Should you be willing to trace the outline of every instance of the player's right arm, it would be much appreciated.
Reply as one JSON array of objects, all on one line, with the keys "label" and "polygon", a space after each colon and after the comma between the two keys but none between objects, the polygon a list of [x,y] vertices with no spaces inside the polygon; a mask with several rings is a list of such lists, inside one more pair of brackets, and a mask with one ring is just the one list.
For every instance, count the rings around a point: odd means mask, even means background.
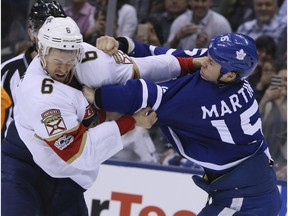
[{"label": "player's right arm", "polygon": [[168,55],[172,55],[176,57],[202,57],[207,55],[207,49],[205,48],[196,48],[189,50],[175,49],[163,47],[159,47],[147,44],[142,43],[128,37],[120,37],[116,39],[112,37],[108,36],[103,36],[99,38],[98,38],[96,42],[96,47],[101,50],[102,50],[110,55],[114,54],[115,53],[119,50],[120,50],[132,57],[143,57],[159,55],[165,54]]},{"label": "player's right arm", "polygon": [[202,66],[199,59],[207,57],[198,58],[188,57],[176,57],[172,55],[165,55],[149,56],[141,58],[137,58],[131,57],[121,51],[119,51],[111,56],[96,48],[91,45],[83,43],[84,51],[84,57],[79,65],[80,68],[76,70],[76,74],[77,78],[80,83],[92,88],[97,88],[104,85],[121,84],[125,84],[128,80],[141,78],[146,80],[150,80],[154,82],[163,82],[198,70]]}]

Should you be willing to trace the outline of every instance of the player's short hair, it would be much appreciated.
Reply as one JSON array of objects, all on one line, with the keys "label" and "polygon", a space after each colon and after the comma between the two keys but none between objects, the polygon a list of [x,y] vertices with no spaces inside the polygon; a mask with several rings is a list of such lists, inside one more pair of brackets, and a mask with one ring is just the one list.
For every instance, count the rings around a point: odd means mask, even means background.
[{"label": "player's short hair", "polygon": [[212,59],[221,65],[220,73],[225,74],[229,72],[235,72],[237,75],[236,81],[243,80],[249,76],[255,69],[258,63],[258,56],[256,47],[255,42],[252,38],[246,35],[238,33],[228,33],[217,36],[213,39],[211,41],[208,48],[208,52]]}]

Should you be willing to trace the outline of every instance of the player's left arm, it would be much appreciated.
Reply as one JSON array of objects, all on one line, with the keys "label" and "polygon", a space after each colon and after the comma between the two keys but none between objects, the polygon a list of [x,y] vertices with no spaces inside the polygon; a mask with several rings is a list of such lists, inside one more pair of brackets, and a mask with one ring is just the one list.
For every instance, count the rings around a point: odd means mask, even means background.
[{"label": "player's left arm", "polygon": [[83,94],[89,102],[94,104],[98,109],[102,109],[109,112],[116,112],[126,114],[132,114],[141,109],[141,108],[150,107],[154,112],[159,108],[163,95],[163,91],[161,87],[147,80],[139,79],[137,80],[130,80],[124,85],[116,85],[104,86],[95,90],[91,88],[84,86],[82,90]]}]

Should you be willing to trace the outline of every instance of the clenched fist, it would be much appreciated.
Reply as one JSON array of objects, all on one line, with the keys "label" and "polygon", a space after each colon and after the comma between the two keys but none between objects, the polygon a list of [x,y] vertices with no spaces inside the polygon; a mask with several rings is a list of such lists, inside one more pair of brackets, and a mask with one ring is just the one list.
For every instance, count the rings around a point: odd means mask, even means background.
[{"label": "clenched fist", "polygon": [[119,43],[118,42],[115,38],[108,36],[102,36],[96,40],[96,47],[101,50],[110,55],[117,53],[119,47]]}]

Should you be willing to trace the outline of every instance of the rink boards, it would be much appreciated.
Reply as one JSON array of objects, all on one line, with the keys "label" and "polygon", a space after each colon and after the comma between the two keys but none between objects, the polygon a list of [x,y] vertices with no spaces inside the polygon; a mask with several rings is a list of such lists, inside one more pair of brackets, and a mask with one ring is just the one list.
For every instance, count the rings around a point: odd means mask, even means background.
[{"label": "rink boards", "polygon": [[[85,193],[85,197],[89,210],[89,216],[195,216],[203,207],[206,203],[207,199],[207,194],[195,185],[192,180],[191,176],[195,174],[202,174],[198,171],[185,168],[140,163],[113,161],[109,161],[100,166],[100,171],[97,179],[93,186]],[[283,201],[283,205],[279,216],[285,216],[287,211],[287,181],[278,181]]]}]

